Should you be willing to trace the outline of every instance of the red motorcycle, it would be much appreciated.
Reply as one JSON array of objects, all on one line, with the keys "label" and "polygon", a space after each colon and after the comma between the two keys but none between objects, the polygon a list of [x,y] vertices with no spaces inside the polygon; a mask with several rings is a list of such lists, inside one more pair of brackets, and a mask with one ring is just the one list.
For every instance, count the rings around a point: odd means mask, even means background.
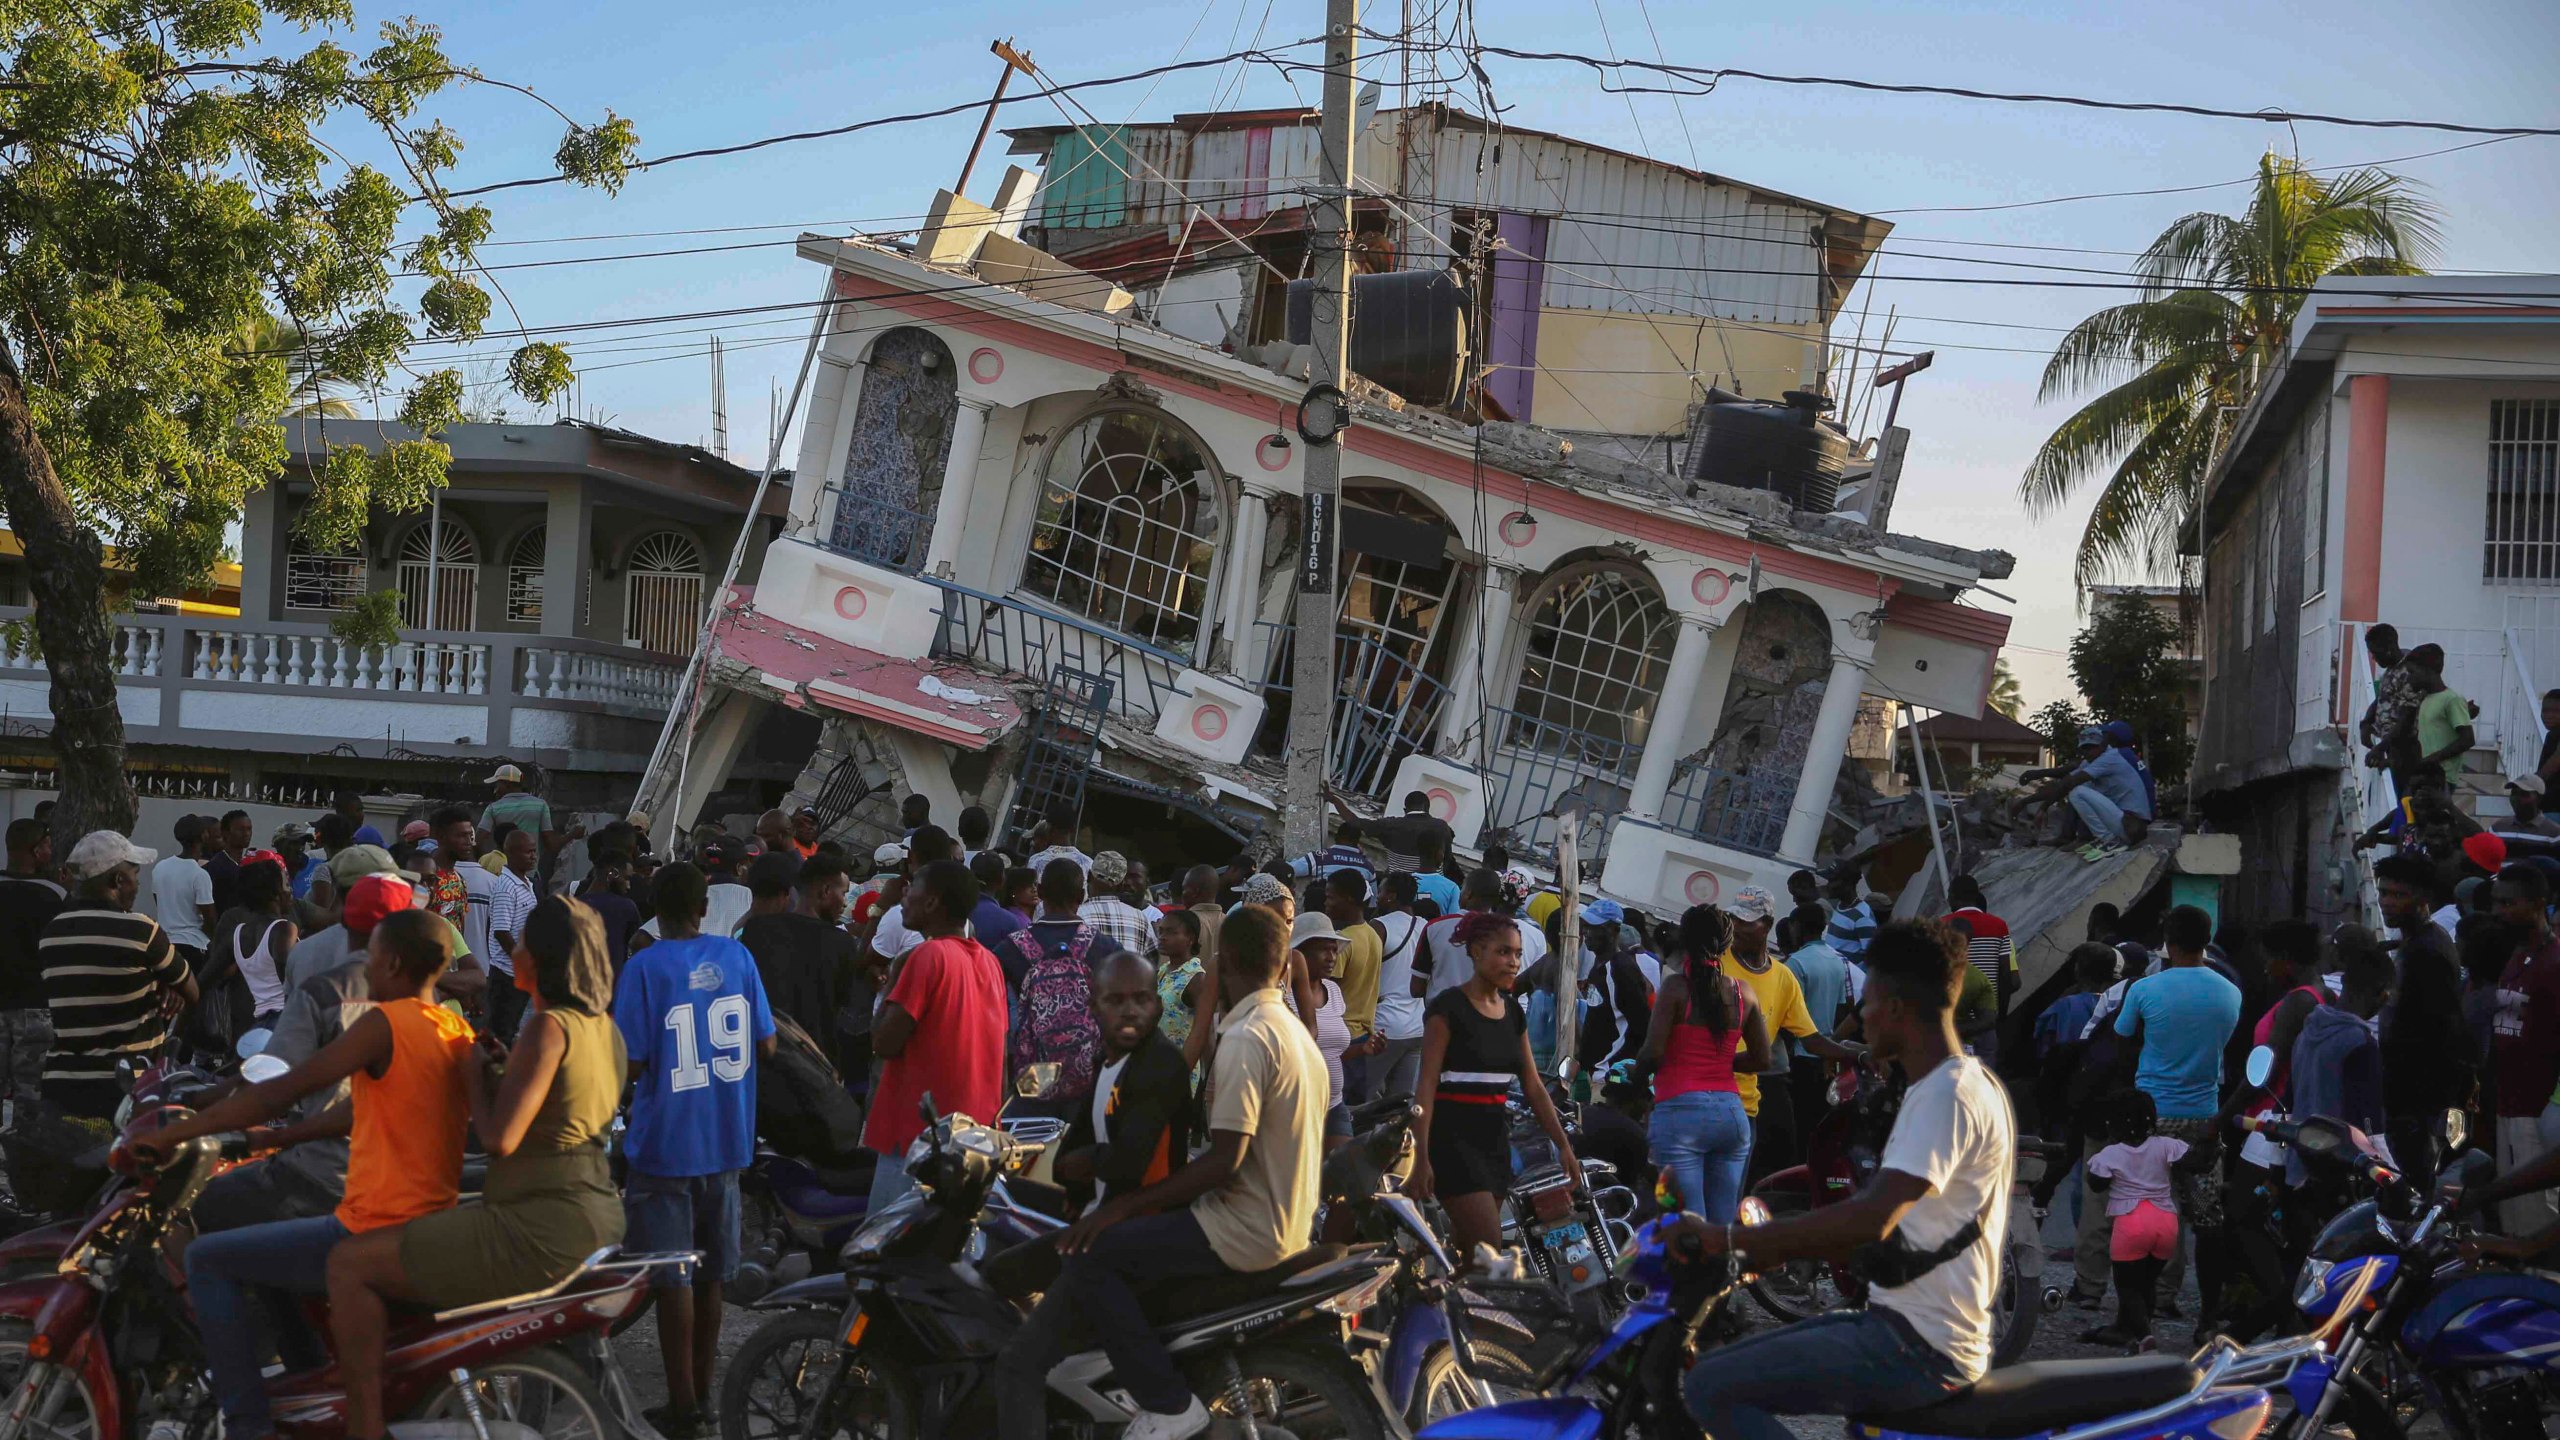
[{"label": "red motorcycle", "polygon": [[[145,1115],[117,1142],[111,1164],[123,1179],[72,1241],[53,1275],[0,1285],[0,1386],[8,1387],[0,1440],[210,1440],[220,1423],[182,1281],[166,1260],[162,1240],[206,1182],[247,1151],[242,1137],[202,1137],[185,1143],[154,1173],[137,1166],[131,1140],[156,1118]],[[558,1283],[533,1293],[433,1315],[395,1316],[382,1371],[385,1414],[405,1420],[449,1421],[452,1440],[533,1440],[529,1432],[654,1437],[606,1338],[613,1323],[642,1303],[648,1269],[691,1259],[683,1255],[617,1258],[605,1249]],[[279,1432],[305,1440],[343,1435],[344,1393],[335,1362],[268,1380]],[[316,1334],[328,1335],[324,1305],[307,1306]]]},{"label": "red motorcycle", "polygon": [[[1748,1192],[1780,1217],[1839,1203],[1859,1193],[1872,1179],[1899,1110],[1904,1083],[1850,1067],[1835,1076],[1827,1092],[1832,1106],[1804,1138],[1805,1163],[1767,1174]],[[2040,1314],[2059,1307],[2061,1292],[2042,1287],[2043,1255],[2040,1228],[2043,1212],[2034,1206],[2028,1191],[2044,1165],[2058,1158],[2061,1147],[2024,1135],[2019,1139],[1997,1302],[1994,1366],[2015,1363],[2029,1347]],[[1867,1284],[1844,1262],[1798,1260],[1766,1268],[1747,1283],[1753,1298],[1770,1314],[1788,1323],[1866,1304]]]}]

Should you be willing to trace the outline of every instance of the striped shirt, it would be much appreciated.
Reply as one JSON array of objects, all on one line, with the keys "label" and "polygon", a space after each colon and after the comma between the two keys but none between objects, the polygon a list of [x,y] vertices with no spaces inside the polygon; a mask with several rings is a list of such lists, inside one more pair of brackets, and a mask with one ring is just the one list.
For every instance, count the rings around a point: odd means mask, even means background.
[{"label": "striped shirt", "polygon": [[1951,912],[1946,919],[1962,922],[1969,931],[1967,958],[1972,965],[1998,988],[2006,984],[2015,969],[2015,954],[2012,936],[2004,920],[1977,907],[1962,907]]},{"label": "striped shirt", "polygon": [[1833,915],[1826,928],[1824,941],[1845,960],[1860,961],[1879,928],[1873,907],[1862,901],[1854,906],[1842,906]]},{"label": "striped shirt", "polygon": [[114,1081],[118,1059],[151,1052],[160,1043],[159,990],[178,986],[189,977],[188,965],[151,917],[125,910],[77,908],[64,911],[48,924],[38,945],[44,988],[56,1036],[42,1076],[47,1081]]}]

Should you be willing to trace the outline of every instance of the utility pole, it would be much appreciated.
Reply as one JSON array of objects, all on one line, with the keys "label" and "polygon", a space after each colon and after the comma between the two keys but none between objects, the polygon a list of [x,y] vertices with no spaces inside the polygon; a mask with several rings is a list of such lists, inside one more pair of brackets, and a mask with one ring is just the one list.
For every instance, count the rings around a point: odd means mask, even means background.
[{"label": "utility pole", "polygon": [[1322,173],[1312,234],[1311,384],[1301,404],[1298,427],[1306,444],[1295,615],[1292,707],[1288,730],[1282,816],[1283,839],[1290,854],[1318,850],[1326,843],[1325,783],[1335,678],[1334,651],[1339,566],[1340,434],[1350,419],[1346,394],[1349,311],[1358,0],[1328,0],[1321,127]]}]

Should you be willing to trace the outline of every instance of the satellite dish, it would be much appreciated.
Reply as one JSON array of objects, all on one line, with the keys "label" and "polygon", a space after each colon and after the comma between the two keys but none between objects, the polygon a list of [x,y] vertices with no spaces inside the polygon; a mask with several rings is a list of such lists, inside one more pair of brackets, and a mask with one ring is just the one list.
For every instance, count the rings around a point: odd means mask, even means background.
[{"label": "satellite dish", "polygon": [[1374,80],[1363,85],[1356,94],[1353,134],[1365,133],[1374,122],[1382,98],[1382,85]]}]

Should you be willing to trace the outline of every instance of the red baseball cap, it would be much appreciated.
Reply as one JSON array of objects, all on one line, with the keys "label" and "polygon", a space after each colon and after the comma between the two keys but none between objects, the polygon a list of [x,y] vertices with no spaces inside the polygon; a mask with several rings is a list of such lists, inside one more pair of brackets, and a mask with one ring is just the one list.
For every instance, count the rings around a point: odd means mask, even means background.
[{"label": "red baseball cap", "polygon": [[405,876],[377,873],[360,878],[348,890],[342,909],[342,923],[351,934],[368,934],[390,914],[416,908],[415,888]]},{"label": "red baseball cap", "polygon": [[2495,834],[2484,831],[2467,836],[2461,843],[2462,852],[2473,864],[2494,875],[2502,868],[2507,858],[2507,848],[2503,839]]}]

